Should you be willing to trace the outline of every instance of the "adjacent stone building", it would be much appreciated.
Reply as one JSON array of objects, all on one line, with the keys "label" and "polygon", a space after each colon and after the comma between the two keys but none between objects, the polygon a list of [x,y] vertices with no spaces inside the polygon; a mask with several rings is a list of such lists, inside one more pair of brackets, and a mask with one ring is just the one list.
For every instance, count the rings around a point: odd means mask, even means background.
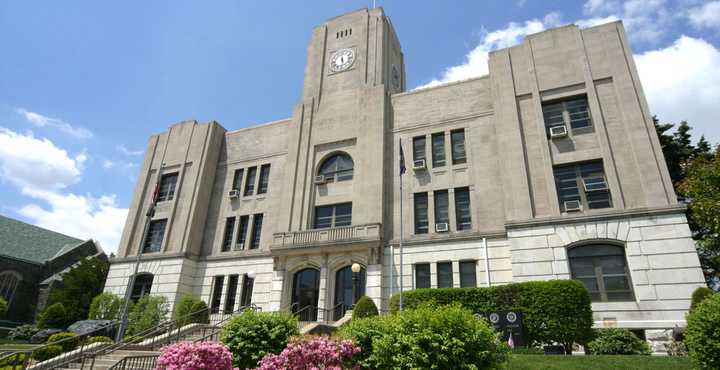
[{"label": "adjacent stone building", "polygon": [[106,259],[105,255],[101,248],[92,240],[85,241],[42,228],[0,215],[0,296],[8,302],[8,310],[5,316],[0,319],[12,322],[32,322],[36,315],[44,309],[50,292],[56,283],[62,282],[61,274],[83,259],[92,256]]},{"label": "adjacent stone building", "polygon": [[[311,319],[337,315],[356,295],[365,294],[386,310],[389,296],[402,284],[404,288],[486,286],[533,280],[579,278],[591,291],[596,325],[658,330],[683,324],[692,290],[705,284],[682,204],[678,204],[624,30],[620,21],[580,30],[574,24],[528,36],[520,45],[490,53],[488,76],[406,92],[404,59],[400,43],[389,18],[380,9],[360,10],[331,19],[311,31],[303,93],[290,118],[230,132],[218,123],[181,122],[150,139],[118,253],[112,264],[105,290],[123,294],[139,248],[144,250],[134,297],[150,292],[165,295],[172,303],[185,294],[198,294],[216,311],[229,311],[252,302],[267,310],[291,309],[311,313]],[[147,236],[143,236],[144,218],[161,170],[159,202]],[[400,278],[398,245],[403,227],[404,275]],[[400,192],[400,142],[407,169]],[[356,262],[363,270],[355,276],[349,269]]]}]

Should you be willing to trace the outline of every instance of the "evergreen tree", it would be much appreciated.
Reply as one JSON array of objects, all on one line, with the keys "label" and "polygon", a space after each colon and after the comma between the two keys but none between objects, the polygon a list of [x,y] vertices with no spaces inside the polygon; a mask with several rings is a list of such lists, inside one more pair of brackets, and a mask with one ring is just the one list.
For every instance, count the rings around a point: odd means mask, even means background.
[{"label": "evergreen tree", "polygon": [[83,260],[68,271],[62,274],[62,281],[59,286],[55,288],[51,291],[48,304],[62,303],[66,310],[68,319],[70,323],[87,318],[90,305],[94,297],[102,293],[109,266],[108,262],[99,258],[91,257]]}]

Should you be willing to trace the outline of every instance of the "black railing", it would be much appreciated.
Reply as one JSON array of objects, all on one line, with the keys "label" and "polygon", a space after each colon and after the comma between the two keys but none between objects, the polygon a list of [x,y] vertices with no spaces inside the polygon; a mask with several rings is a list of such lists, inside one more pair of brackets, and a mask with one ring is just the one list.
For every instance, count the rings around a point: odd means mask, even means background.
[{"label": "black railing", "polygon": [[322,322],[326,323],[339,320],[347,312],[347,308],[343,303],[339,303],[331,308],[322,308],[315,306],[309,305],[298,308],[297,302],[290,306],[291,310],[296,316],[300,322]]},{"label": "black railing", "polygon": [[155,370],[156,368],[161,369],[157,365],[157,361],[159,357],[158,353],[152,355],[134,356],[126,357],[121,360],[113,366],[108,369],[110,370]]},{"label": "black railing", "polygon": [[195,343],[213,341],[219,341],[220,333],[222,329],[222,325],[224,324],[236,315],[244,312],[250,310],[255,311],[259,311],[262,309],[254,304],[249,305],[241,307],[229,314],[224,314],[224,318],[211,326],[206,326],[200,329],[199,338],[194,340]]}]

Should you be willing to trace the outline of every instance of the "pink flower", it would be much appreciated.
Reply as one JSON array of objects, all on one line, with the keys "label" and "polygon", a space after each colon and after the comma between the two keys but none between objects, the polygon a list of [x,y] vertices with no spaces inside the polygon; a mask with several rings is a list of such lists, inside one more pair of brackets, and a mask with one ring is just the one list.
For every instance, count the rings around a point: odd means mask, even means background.
[{"label": "pink flower", "polygon": [[232,366],[232,355],[226,347],[218,343],[203,343],[182,342],[163,347],[157,362],[157,369],[170,370],[235,370]]},{"label": "pink flower", "polygon": [[352,341],[346,340],[341,341],[323,337],[308,336],[303,338],[294,338],[280,354],[269,354],[264,357],[259,364],[256,370],[328,370],[359,369],[359,367],[350,365],[353,356],[361,351]]}]

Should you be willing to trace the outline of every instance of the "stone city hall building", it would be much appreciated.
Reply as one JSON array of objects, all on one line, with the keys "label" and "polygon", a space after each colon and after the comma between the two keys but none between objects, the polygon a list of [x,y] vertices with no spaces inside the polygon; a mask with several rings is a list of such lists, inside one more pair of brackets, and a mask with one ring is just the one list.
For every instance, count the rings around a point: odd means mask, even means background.
[{"label": "stone city hall building", "polygon": [[[590,289],[596,325],[655,330],[683,325],[693,289],[705,284],[683,207],[677,201],[623,26],[619,21],[585,29],[570,25],[527,36],[518,46],[491,52],[487,76],[406,92],[405,61],[397,34],[381,8],[360,10],[333,18],[313,29],[309,46],[302,97],[289,118],[230,132],[216,122],[183,121],[150,138],[117,256],[113,259],[105,290],[123,295],[140,247],[143,260],[131,295],[162,294],[172,303],[187,293],[201,296],[215,312],[228,312],[252,302],[267,311],[319,307],[312,315],[320,319],[353,302],[353,292],[369,296],[386,310],[392,289],[487,286],[532,280],[579,279]],[[160,182],[159,202],[146,236],[142,231],[156,181]],[[404,276],[400,280],[398,246],[401,222],[404,230]],[[400,194],[400,141],[405,154],[404,192]],[[356,262],[363,268],[355,277],[349,267]]]}]

